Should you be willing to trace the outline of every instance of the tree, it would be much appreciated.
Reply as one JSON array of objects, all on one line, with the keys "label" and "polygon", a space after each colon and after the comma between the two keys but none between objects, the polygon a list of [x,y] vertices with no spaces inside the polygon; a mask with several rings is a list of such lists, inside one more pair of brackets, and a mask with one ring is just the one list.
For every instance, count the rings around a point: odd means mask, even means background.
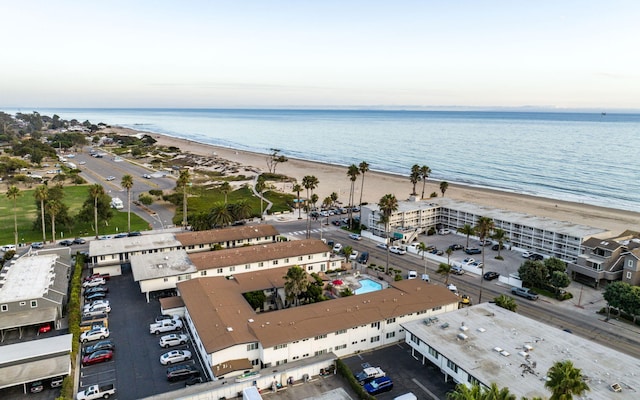
[{"label": "tree", "polygon": [[444,276],[445,278],[445,285],[449,284],[448,283],[448,281],[451,271],[451,265],[444,263],[440,263],[436,272],[437,273]]},{"label": "tree", "polygon": [[94,222],[95,238],[97,239],[99,234],[98,227],[98,204],[99,198],[105,194],[103,186],[99,184],[94,184],[89,187],[89,193],[94,202]]},{"label": "tree", "polygon": [[56,237],[56,232],[55,227],[56,217],[63,207],[62,203],[56,199],[52,199],[46,203],[47,211],[51,219],[52,239],[55,243]]},{"label": "tree", "polygon": [[127,231],[131,233],[131,225],[130,221],[131,211],[131,189],[134,183],[132,175],[127,174],[122,177],[121,182],[121,186],[126,189],[127,193],[128,214],[127,217]]},{"label": "tree", "polygon": [[[362,200],[364,188],[364,183],[365,173],[369,171],[369,165],[367,162],[363,161],[358,165],[359,169],[359,170],[362,175],[361,188],[359,205],[360,211],[360,215],[361,217],[362,204]],[[362,221],[359,222],[362,223]]]},{"label": "tree", "polygon": [[225,198],[224,202],[225,206],[227,204],[227,200],[228,192],[229,194],[232,190],[232,188],[229,182],[228,181],[224,181],[220,186],[219,190],[223,193]]},{"label": "tree", "polygon": [[509,296],[503,294],[499,296],[494,298],[494,301],[496,305],[505,309],[515,312],[517,308],[517,304],[513,298]]},{"label": "tree", "polygon": [[252,308],[252,309],[257,310],[262,309],[266,300],[266,296],[262,290],[256,290],[258,291],[248,292],[244,293],[243,295]]},{"label": "tree", "polygon": [[630,290],[630,286],[628,283],[620,281],[614,281],[606,286],[603,296],[604,299],[607,303],[607,321],[610,317],[610,310],[612,307],[618,310],[622,310],[623,301],[627,296],[627,294]]},{"label": "tree", "polygon": [[336,192],[332,192],[329,197],[330,197],[333,206],[334,205],[337,203],[338,198],[338,194]]},{"label": "tree", "polygon": [[252,207],[246,199],[242,199],[234,203],[231,207],[231,212],[235,221],[239,221],[247,219],[251,217],[252,213]]},{"label": "tree", "polygon": [[188,211],[188,204],[187,198],[188,188],[191,184],[191,178],[190,173],[188,169],[183,169],[180,173],[179,177],[176,184],[176,189],[182,190],[183,198],[183,214],[182,229],[186,230],[188,223],[188,219],[187,215]]},{"label": "tree", "polygon": [[20,191],[18,187],[14,185],[11,185],[6,193],[6,197],[13,200],[14,206],[13,204],[14,218],[14,243],[17,250],[18,244],[18,239],[17,216],[17,199],[20,195]]},{"label": "tree", "polygon": [[353,248],[350,246],[345,246],[342,250],[342,251],[344,254],[346,259],[349,260],[349,258],[353,252]]},{"label": "tree", "polygon": [[449,185],[448,182],[444,181],[442,181],[439,186],[443,197],[444,197],[445,193],[447,190]]},{"label": "tree", "polygon": [[445,253],[447,254],[447,264],[451,265],[450,264],[450,256],[452,255],[453,251],[454,250],[450,247],[448,247],[446,251],[445,249]]},{"label": "tree", "polygon": [[479,385],[475,384],[469,387],[464,384],[457,384],[454,390],[447,393],[447,400],[480,400],[482,393]]},{"label": "tree", "polygon": [[417,183],[420,179],[420,166],[416,164],[414,164],[411,169],[411,172],[409,177],[411,182],[413,186],[411,194],[415,196],[417,194],[416,191],[416,185]]},{"label": "tree", "polygon": [[550,274],[551,274],[555,271],[566,272],[566,270],[567,266],[565,262],[558,258],[554,257],[553,257],[548,258],[543,260],[545,266]]},{"label": "tree", "polygon": [[[34,196],[36,200],[40,203],[41,219],[43,243],[46,243],[46,235],[45,212],[45,203],[48,199],[49,195],[48,187],[45,185],[39,185],[34,192]],[[55,238],[52,239],[55,240]]]},{"label": "tree", "polygon": [[267,157],[267,165],[269,173],[276,174],[276,168],[279,163],[287,162],[288,158],[281,154],[280,153],[280,149],[271,148],[268,156]]},{"label": "tree", "polygon": [[354,196],[355,184],[357,177],[360,173],[359,168],[355,164],[351,164],[348,168],[347,174],[349,177],[351,183],[350,188],[349,203],[348,201],[349,207],[349,229],[353,228],[352,227],[352,220],[353,210]]},{"label": "tree", "polygon": [[390,218],[393,213],[398,210],[398,202],[394,194],[385,194],[380,200],[378,204],[381,214],[382,212],[381,222],[383,222],[385,226],[386,240],[387,248],[385,273],[389,273],[389,256],[390,252],[389,249],[390,245],[389,241],[390,231]]},{"label": "tree", "polygon": [[469,246],[469,238],[471,234],[475,233],[474,228],[469,224],[465,224],[465,225],[457,229],[458,232],[463,234],[466,235],[466,248],[470,247]]},{"label": "tree", "polygon": [[[476,227],[474,228],[480,239],[480,241],[484,243],[485,239],[489,236],[491,232],[494,228],[494,222],[491,218],[482,216],[478,218]],[[483,284],[484,280],[483,277],[484,273],[485,255],[486,251],[482,251],[482,264],[480,278],[481,284],[480,286],[478,303],[481,303],[482,295]]]},{"label": "tree", "polygon": [[209,220],[213,226],[219,226],[224,227],[232,223],[234,219],[229,207],[225,204],[221,202],[216,202],[210,210],[209,215]]},{"label": "tree", "polygon": [[501,259],[502,259],[500,253],[503,246],[503,242],[508,241],[507,232],[500,228],[496,228],[491,236],[492,239],[497,241],[498,243],[498,253],[496,258]]},{"label": "tree", "polygon": [[300,193],[302,190],[302,186],[299,184],[297,183],[293,186],[292,191],[297,194],[297,208],[298,206],[299,215],[298,219],[301,219],[301,208],[300,197]]},{"label": "tree", "polygon": [[[303,187],[307,190],[307,201],[309,202],[311,199],[310,195],[317,186],[319,182],[315,176],[311,175],[308,175],[303,177],[302,183]],[[307,233],[306,237],[310,239],[310,226],[309,209],[307,209]],[[307,208],[310,207],[308,203]]]},{"label": "tree", "polygon": [[583,377],[580,369],[575,367],[571,361],[566,360],[557,362],[551,367],[547,373],[547,379],[545,382],[545,387],[550,390],[552,394],[549,400],[571,400],[574,396],[580,396],[586,391],[591,391]]},{"label": "tree", "polygon": [[420,242],[416,247],[416,251],[417,249],[418,253],[421,253],[422,259],[423,261],[425,258],[425,253],[427,252],[428,248],[428,247],[424,242]]},{"label": "tree", "polygon": [[260,200],[260,219],[262,222],[263,216],[263,193],[266,189],[266,185],[265,178],[261,175],[260,174],[256,180],[255,187],[255,191],[259,194]]},{"label": "tree", "polygon": [[519,276],[525,286],[530,287],[541,287],[544,285],[549,274],[547,269],[543,262],[539,261],[527,260],[519,267],[518,272]]},{"label": "tree", "polygon": [[422,180],[423,184],[421,198],[424,198],[425,187],[427,178],[428,178],[432,171],[431,170],[428,166],[424,165],[420,168],[420,177]]},{"label": "tree", "polygon": [[300,296],[306,291],[309,284],[308,276],[304,269],[299,266],[294,266],[288,269],[287,274],[283,278],[285,281],[284,286],[285,296],[288,302],[298,305]]},{"label": "tree", "polygon": [[568,287],[571,281],[567,274],[565,272],[557,271],[553,271],[550,276],[549,283],[554,287],[556,295],[558,294],[561,289]]}]

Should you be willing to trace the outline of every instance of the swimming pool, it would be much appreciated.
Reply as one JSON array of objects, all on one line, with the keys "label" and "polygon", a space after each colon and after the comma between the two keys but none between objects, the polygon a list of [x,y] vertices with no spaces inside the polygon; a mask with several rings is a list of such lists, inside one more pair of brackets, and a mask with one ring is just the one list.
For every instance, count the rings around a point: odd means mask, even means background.
[{"label": "swimming pool", "polygon": [[357,295],[371,292],[380,290],[382,289],[382,285],[381,284],[370,279],[363,279],[358,281],[362,286],[358,289],[355,290],[355,294]]}]

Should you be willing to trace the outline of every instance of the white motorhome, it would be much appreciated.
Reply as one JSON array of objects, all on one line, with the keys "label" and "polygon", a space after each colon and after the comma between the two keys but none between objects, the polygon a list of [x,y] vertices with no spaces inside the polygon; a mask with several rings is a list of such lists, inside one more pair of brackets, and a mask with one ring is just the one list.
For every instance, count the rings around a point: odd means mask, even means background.
[{"label": "white motorhome", "polygon": [[116,197],[112,198],[112,199],[110,204],[112,208],[117,209],[121,209],[124,207],[123,204],[122,200]]}]

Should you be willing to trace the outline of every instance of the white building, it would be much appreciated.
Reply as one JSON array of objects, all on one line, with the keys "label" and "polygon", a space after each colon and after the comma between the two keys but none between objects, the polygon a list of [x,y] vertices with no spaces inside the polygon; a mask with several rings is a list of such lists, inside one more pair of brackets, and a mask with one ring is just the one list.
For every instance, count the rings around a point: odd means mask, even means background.
[{"label": "white building", "polygon": [[[499,307],[490,303],[484,303],[441,315],[436,318],[422,318],[402,324],[407,342],[412,348],[412,355],[424,364],[431,363],[440,369],[446,379],[470,386],[473,382],[488,388],[494,382],[501,388],[506,386],[518,399],[524,396],[530,399],[535,397],[546,398],[551,394],[544,386],[547,371],[555,362],[568,360],[581,370],[591,390],[586,393],[586,398],[607,400],[611,399],[630,400],[638,398],[637,387],[639,360],[580,337]],[[621,386],[622,392],[614,393],[611,385]]]},{"label": "white building", "polygon": [[90,259],[94,272],[109,273],[112,275],[121,275],[121,264],[129,261],[131,256],[145,254],[171,252],[182,248],[182,244],[176,239],[174,234],[170,233],[160,233],[158,234],[145,234],[140,236],[136,236],[123,238],[115,238],[104,240],[93,240],[89,242],[89,253]]},{"label": "white building", "polygon": [[270,296],[280,296],[287,268],[279,268],[265,271],[235,275],[233,279],[218,278],[201,278],[177,283],[185,306],[185,318],[194,338],[194,346],[206,363],[212,376],[229,378],[250,370],[258,371],[263,368],[269,368],[330,353],[343,356],[404,340],[404,333],[401,324],[416,319],[435,316],[458,308],[458,298],[443,286],[432,285],[420,280],[395,281],[390,288],[374,292],[264,313],[258,313],[250,307],[242,294],[248,292],[263,291]]}]

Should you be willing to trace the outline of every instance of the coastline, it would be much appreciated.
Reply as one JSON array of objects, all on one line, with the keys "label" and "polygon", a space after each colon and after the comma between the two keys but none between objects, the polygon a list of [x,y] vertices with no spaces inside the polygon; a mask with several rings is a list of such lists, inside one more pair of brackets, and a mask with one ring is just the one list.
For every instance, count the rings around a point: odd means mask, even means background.
[{"label": "coastline", "polygon": [[[547,198],[489,188],[469,186],[450,182],[445,197],[495,208],[524,213],[609,230],[613,234],[617,234],[640,225],[640,213],[587,204]],[[351,182],[347,174],[347,167],[319,162],[290,158],[287,162],[278,164],[276,172],[296,179],[300,183],[305,175],[315,175],[320,183],[314,191],[319,197],[319,203],[333,192],[338,193],[338,200],[347,205]],[[158,145],[179,147],[184,153],[190,153],[204,157],[217,157],[265,172],[267,171],[266,154],[212,145],[162,134],[142,131],[121,127],[109,128],[117,133],[126,135],[147,134],[156,139]],[[400,201],[408,199],[412,189],[412,185],[408,177],[377,171],[370,171],[365,174],[362,202],[375,203],[385,194],[392,193]],[[442,197],[439,187],[440,181],[427,180],[425,191],[426,197],[435,192]],[[359,175],[355,185],[354,202],[359,202],[362,175]],[[291,192],[291,184],[277,189]],[[416,185],[416,192],[422,193],[422,182]],[[306,197],[306,189],[300,195]],[[376,165],[370,165],[374,170]]]}]

